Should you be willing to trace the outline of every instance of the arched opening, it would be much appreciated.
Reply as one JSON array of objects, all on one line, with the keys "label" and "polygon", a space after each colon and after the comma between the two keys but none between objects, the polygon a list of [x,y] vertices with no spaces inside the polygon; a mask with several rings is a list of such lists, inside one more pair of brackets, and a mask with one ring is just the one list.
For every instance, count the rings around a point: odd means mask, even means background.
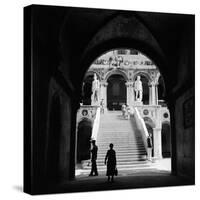
[{"label": "arched opening", "polygon": [[[74,176],[76,138],[76,112],[79,106],[79,100],[81,96],[81,90],[84,77],[93,60],[106,51],[115,48],[129,48],[128,51],[124,50],[119,51],[120,57],[116,59],[112,66],[108,64],[112,59],[106,59],[99,62],[94,66],[102,77],[102,89],[101,97],[106,101],[107,88],[104,67],[108,67],[108,71],[114,69],[127,70],[128,79],[126,84],[129,104],[135,105],[132,97],[134,80],[132,75],[139,71],[143,71],[145,66],[149,66],[149,73],[156,66],[147,60],[141,64],[140,60],[129,61],[127,54],[135,56],[142,55],[130,48],[134,47],[150,57],[161,71],[166,84],[166,97],[167,98],[171,116],[172,136],[172,140],[173,174],[191,175],[194,181],[194,120],[190,119],[191,113],[194,113],[194,104],[190,105],[190,101],[194,100],[194,16],[188,15],[173,15],[169,14],[106,10],[99,10],[79,8],[49,8],[33,6],[33,8],[26,8],[34,11],[33,14],[34,19],[33,24],[34,29],[33,34],[33,51],[31,83],[34,88],[26,95],[29,99],[31,91],[31,100],[33,103],[33,134],[26,134],[35,142],[29,146],[31,157],[29,165],[33,166],[30,172],[34,175],[33,183],[30,190],[34,192],[35,186],[42,180],[44,164],[43,153],[45,138],[47,119],[47,115],[50,111],[51,120],[50,124],[56,123],[50,126],[48,145],[51,149],[48,149],[47,164],[50,175],[56,173],[58,163],[63,168],[66,163],[70,167],[63,170],[62,175],[69,174],[67,181]],[[66,111],[67,115],[61,114],[63,118],[67,118],[66,123],[61,120],[55,121],[60,115],[59,106],[51,112],[51,108],[46,108],[49,101],[48,94],[48,87],[51,77],[55,80],[57,87],[53,87],[49,97],[55,91],[62,91],[62,106],[66,101],[70,109]],[[157,119],[158,113],[152,109],[159,107],[154,98],[147,115],[152,116]],[[117,127],[123,123],[115,123],[112,132],[116,132],[129,126],[127,125]],[[155,95],[157,83],[152,82],[150,95]],[[146,186],[154,186],[154,184],[147,184],[143,178],[139,187]],[[157,126],[154,135],[159,135],[162,126]],[[58,150],[66,158],[59,162]],[[145,102],[137,104],[138,108],[144,106],[149,106]],[[110,119],[106,121],[115,121],[113,120],[102,116],[102,120]],[[30,15],[27,9],[28,23],[30,20]],[[59,133],[61,128],[63,130],[62,138]],[[129,122],[125,119],[117,118],[122,121]],[[50,12],[53,20],[48,18]],[[139,114],[143,115],[143,111],[139,110]],[[64,132],[67,137],[63,140]],[[88,190],[92,184],[86,186]],[[53,30],[49,33],[49,27]],[[44,26],[47,22],[48,26]],[[67,131],[63,128],[67,127]],[[38,187],[42,185],[43,181]]]},{"label": "arched opening", "polygon": [[84,80],[82,92],[82,101],[83,105],[91,105],[91,101],[92,87],[93,75],[88,75]]},{"label": "arched opening", "polygon": [[162,132],[161,130],[162,138],[162,155],[165,159],[167,156],[167,158],[171,156],[171,132],[170,123],[168,122],[163,122],[162,125]]},{"label": "arched opening", "polygon": [[126,89],[125,80],[123,76],[118,74],[113,74],[115,75],[111,75],[107,80],[108,84],[107,89],[107,106],[108,110],[120,110],[122,105],[125,104],[126,104]]},{"label": "arched opening", "polygon": [[[147,129],[152,138],[153,147],[152,150],[152,157],[158,160],[162,158],[162,149],[160,155],[161,141],[161,129],[159,129],[159,124],[161,124],[161,118],[159,117],[162,111],[162,107],[158,105],[157,84],[155,84],[160,71],[150,59],[140,52],[134,49],[113,49],[108,51],[95,59],[86,73],[83,83],[83,93],[86,93],[86,87],[87,89],[87,98],[88,100],[87,107],[83,99],[83,106],[80,108],[88,110],[88,113],[95,111],[97,108],[101,106],[100,102],[96,102],[96,104],[92,104],[91,100],[93,92],[92,90],[92,86],[95,79],[94,74],[98,74],[97,79],[99,83],[98,99],[104,99],[104,105],[106,109],[106,112],[100,114],[100,122],[98,131],[96,138],[99,154],[97,161],[98,168],[103,172],[105,171],[104,167],[104,159],[109,143],[114,143],[115,151],[119,153],[118,158],[119,167],[126,171],[125,169],[127,164],[132,170],[137,164],[146,163],[146,152],[144,144],[146,141],[143,135],[141,127],[143,122],[141,120],[143,117]],[[92,130],[84,123],[78,129],[78,136],[77,159],[79,163],[84,160],[90,159],[89,158],[88,150],[89,144],[88,142],[92,135],[88,133]],[[140,80],[142,84],[142,98],[140,103],[135,97],[134,84],[138,76],[140,76]],[[128,111],[127,110],[125,116],[122,115],[121,110],[123,104],[129,105],[131,109],[138,109],[140,117],[136,116],[133,111],[128,118],[127,116]],[[93,117],[87,115],[87,117],[92,119],[93,121],[92,127],[94,127],[96,122],[96,114],[94,113]],[[83,170],[88,170],[88,175],[91,168],[92,167],[84,162]],[[81,147],[80,142],[85,142],[88,147]],[[75,177],[80,178],[82,173],[80,170]],[[83,131],[84,133],[83,126],[87,134],[82,134]]]},{"label": "arched opening", "polygon": [[84,119],[78,123],[77,138],[77,163],[81,163],[81,161],[82,161],[90,159],[90,143],[92,131],[92,125],[91,121],[87,119]]},{"label": "arched opening", "polygon": [[162,76],[160,76],[158,82],[158,101],[159,105],[164,105],[165,103],[164,98],[165,100],[165,90],[164,81]]}]

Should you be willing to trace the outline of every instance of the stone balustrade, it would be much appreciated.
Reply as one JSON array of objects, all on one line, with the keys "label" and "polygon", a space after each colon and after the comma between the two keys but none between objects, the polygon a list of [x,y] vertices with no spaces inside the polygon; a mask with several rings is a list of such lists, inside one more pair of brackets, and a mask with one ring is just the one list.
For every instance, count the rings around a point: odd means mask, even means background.
[{"label": "stone balustrade", "polygon": [[81,105],[77,113],[77,124],[84,119],[92,120],[90,121],[93,123],[96,116],[97,108],[98,110],[99,106],[83,105]]}]

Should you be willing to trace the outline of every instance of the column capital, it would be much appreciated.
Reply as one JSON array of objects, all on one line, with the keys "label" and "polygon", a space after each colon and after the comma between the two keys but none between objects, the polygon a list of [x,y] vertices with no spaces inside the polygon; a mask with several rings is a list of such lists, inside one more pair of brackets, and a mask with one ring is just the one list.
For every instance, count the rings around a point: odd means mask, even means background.
[{"label": "column capital", "polygon": [[128,81],[124,84],[128,87],[133,87],[133,81]]},{"label": "column capital", "polygon": [[108,83],[107,81],[101,81],[100,84],[101,86],[106,87],[107,87]]},{"label": "column capital", "polygon": [[154,87],[158,85],[159,84],[153,81],[149,82],[148,85],[149,87],[153,87],[154,85]]},{"label": "column capital", "polygon": [[152,129],[155,131],[161,131],[163,129],[159,127],[158,129],[157,127]]}]

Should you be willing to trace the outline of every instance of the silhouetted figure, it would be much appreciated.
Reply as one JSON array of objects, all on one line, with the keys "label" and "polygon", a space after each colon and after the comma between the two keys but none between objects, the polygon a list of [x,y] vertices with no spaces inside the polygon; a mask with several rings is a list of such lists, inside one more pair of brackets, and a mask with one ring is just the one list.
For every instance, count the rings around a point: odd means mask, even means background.
[{"label": "silhouetted figure", "polygon": [[92,165],[90,175],[88,176],[93,176],[93,172],[95,176],[98,176],[97,166],[96,162],[97,158],[97,154],[98,148],[96,144],[96,141],[94,140],[92,140],[92,146],[93,146],[91,150],[90,149],[91,153],[91,161]]},{"label": "silhouetted figure", "polygon": [[152,161],[152,140],[151,135],[148,135],[147,140],[147,159],[150,161]]},{"label": "silhouetted figure", "polygon": [[105,166],[107,163],[107,170],[106,174],[108,177],[108,181],[110,181],[110,176],[111,178],[112,183],[114,180],[115,171],[116,167],[116,154],[114,149],[113,151],[113,146],[115,146],[111,143],[109,146],[110,148],[107,152],[105,159]]}]

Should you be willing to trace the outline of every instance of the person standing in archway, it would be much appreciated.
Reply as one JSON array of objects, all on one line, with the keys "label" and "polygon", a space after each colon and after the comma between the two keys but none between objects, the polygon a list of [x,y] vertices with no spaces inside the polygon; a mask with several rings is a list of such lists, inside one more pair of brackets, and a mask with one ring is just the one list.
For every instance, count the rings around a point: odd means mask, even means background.
[{"label": "person standing in archway", "polygon": [[97,166],[96,162],[97,158],[97,154],[98,148],[96,144],[96,141],[94,140],[92,140],[92,146],[93,146],[91,150],[90,149],[91,153],[91,161],[92,165],[90,174],[89,175],[89,176],[93,176],[94,173],[94,176],[98,176]]},{"label": "person standing in archway", "polygon": [[115,181],[114,180],[114,176],[116,171],[116,154],[114,149],[113,151],[113,146],[114,146],[111,142],[109,146],[110,148],[107,152],[105,159],[105,165],[107,165],[107,170],[106,174],[108,177],[108,181],[107,179],[108,183],[110,180],[110,176],[111,178],[111,182]]}]

